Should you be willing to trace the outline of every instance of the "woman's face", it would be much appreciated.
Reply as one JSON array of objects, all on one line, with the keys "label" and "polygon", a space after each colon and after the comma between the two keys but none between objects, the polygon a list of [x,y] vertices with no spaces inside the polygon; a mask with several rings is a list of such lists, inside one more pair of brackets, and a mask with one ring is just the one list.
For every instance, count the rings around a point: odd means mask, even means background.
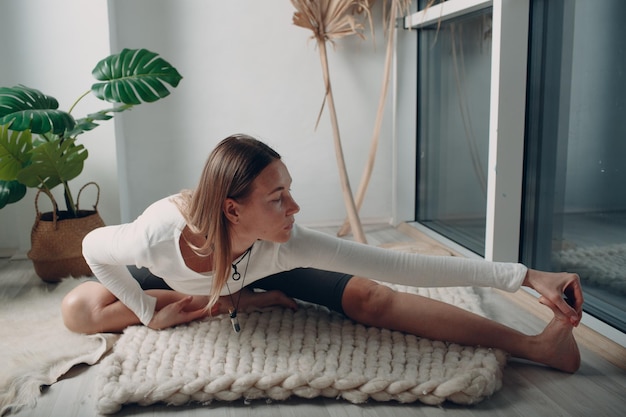
[{"label": "woman's face", "polygon": [[248,239],[252,242],[259,239],[276,242],[285,242],[289,240],[294,222],[294,215],[301,210],[291,195],[290,190],[292,179],[284,163],[280,160],[275,160],[266,167],[256,178],[253,182],[251,195],[244,201],[236,202],[237,212],[237,221],[233,225],[236,238]]}]

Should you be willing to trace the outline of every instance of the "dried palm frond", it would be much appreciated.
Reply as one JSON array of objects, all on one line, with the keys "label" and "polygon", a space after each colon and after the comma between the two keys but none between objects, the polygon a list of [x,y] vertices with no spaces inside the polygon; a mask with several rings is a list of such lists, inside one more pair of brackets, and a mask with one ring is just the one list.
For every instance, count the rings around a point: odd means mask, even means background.
[{"label": "dried palm frond", "polygon": [[[375,123],[371,141],[368,159],[365,166],[357,192],[355,200],[356,208],[358,212],[362,206],[373,170],[379,141],[386,100],[391,73],[395,40],[395,23],[398,16],[407,12],[413,0],[385,0],[383,3],[383,22],[386,33],[387,41],[386,50],[385,67]],[[343,236],[349,232],[350,225],[347,219],[338,232],[338,236]],[[433,0],[430,0],[429,7]]]},{"label": "dried palm frond", "polygon": [[314,38],[321,42],[330,41],[351,35],[355,35],[363,37],[362,32],[364,28],[360,18],[364,14],[369,17],[369,12],[370,0],[290,0],[296,9],[293,18],[293,23],[297,26],[311,30]]},{"label": "dried palm frond", "polygon": [[[409,12],[413,0],[383,0],[383,25],[384,29],[388,32],[391,27],[395,27],[395,21],[397,17]],[[434,0],[429,0],[429,1],[426,7],[430,7],[430,5]]]},{"label": "dried palm frond", "polygon": [[328,104],[334,140],[335,152],[338,165],[343,196],[350,224],[355,240],[366,244],[366,238],[363,232],[351,189],[342,148],[339,129],[331,85],[326,45],[327,40],[332,42],[336,39],[351,35],[362,36],[363,24],[356,18],[365,14],[369,17],[370,0],[290,0],[296,9],[293,18],[293,23],[297,26],[311,30],[319,48],[321,62],[325,87],[325,100]]}]

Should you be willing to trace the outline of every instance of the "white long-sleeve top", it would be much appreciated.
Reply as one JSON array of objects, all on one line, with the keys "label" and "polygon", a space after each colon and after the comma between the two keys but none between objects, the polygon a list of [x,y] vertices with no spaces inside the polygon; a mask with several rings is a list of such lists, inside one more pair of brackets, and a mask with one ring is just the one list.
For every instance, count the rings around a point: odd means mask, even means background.
[{"label": "white long-sleeve top", "polygon": [[[511,292],[519,289],[528,270],[523,264],[491,262],[454,257],[430,256],[394,251],[353,242],[295,225],[289,241],[280,243],[259,240],[254,244],[247,260],[237,268],[241,274],[245,270],[245,282],[229,279],[228,284],[231,291],[235,292],[245,285],[275,273],[301,267],[307,267],[333,271],[404,285],[427,287],[462,286],[478,286],[499,288]],[[208,295],[211,289],[212,273],[197,273],[187,266],[180,252],[179,240],[186,223],[181,213],[170,197],[157,201],[149,207],[132,223],[103,227],[90,232],[83,241],[83,254],[95,277],[124,304],[135,313],[143,324],[149,324],[155,311],[156,299],[145,293],[127,269],[127,264],[147,268],[155,275],[163,278],[168,285],[175,290],[188,295]],[[228,295],[228,289],[224,286],[221,295]]]}]

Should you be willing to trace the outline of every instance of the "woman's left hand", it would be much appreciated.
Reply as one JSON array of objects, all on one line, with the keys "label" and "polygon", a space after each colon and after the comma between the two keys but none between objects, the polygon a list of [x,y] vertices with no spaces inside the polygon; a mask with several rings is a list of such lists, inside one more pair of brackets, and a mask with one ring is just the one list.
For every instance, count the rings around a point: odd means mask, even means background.
[{"label": "woman's left hand", "polygon": [[528,269],[523,285],[532,288],[541,294],[539,301],[551,308],[560,312],[567,317],[573,326],[578,326],[582,317],[583,295],[579,275],[571,273],[554,273]]}]

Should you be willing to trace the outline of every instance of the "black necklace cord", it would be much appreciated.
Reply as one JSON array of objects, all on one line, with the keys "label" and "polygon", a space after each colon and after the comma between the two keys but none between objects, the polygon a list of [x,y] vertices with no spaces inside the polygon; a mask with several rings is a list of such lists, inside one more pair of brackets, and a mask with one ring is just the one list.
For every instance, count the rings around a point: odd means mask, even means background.
[{"label": "black necklace cord", "polygon": [[[231,277],[233,281],[237,281],[241,278],[241,274],[238,272],[237,267],[238,264],[243,261],[244,258],[248,255],[249,255],[252,249],[251,245],[242,255],[239,260],[231,265],[234,271]],[[246,266],[246,271],[247,269],[247,264]],[[245,270],[244,273],[245,275]]]},{"label": "black necklace cord", "polygon": [[228,282],[226,282],[227,289],[231,300],[232,307],[229,311],[230,320],[234,330],[237,333],[239,333],[241,329],[237,316],[238,309],[240,304],[242,294],[245,284],[245,279],[250,262],[252,246],[247,249],[237,262],[231,265],[233,269],[233,273],[231,277],[233,281],[237,281],[241,279],[241,275],[237,269],[237,265],[242,262],[244,258],[248,257],[244,271],[243,278],[240,291],[238,295],[237,302],[235,303],[233,295],[229,287]]}]

